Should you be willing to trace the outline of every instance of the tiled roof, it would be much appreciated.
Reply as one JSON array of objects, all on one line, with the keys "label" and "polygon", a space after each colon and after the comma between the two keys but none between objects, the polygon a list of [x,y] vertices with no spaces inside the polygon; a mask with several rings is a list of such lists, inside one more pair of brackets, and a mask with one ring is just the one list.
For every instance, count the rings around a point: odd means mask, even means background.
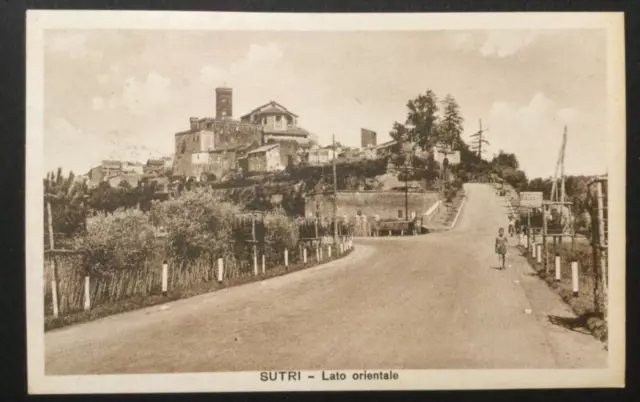
[{"label": "tiled roof", "polygon": [[[260,109],[264,108],[266,106],[271,105],[273,106],[265,111],[262,111],[262,113],[271,113],[274,108],[276,112],[282,112],[283,110],[293,116],[298,117],[296,114],[288,110],[287,108],[280,104],[274,101],[270,101],[254,109],[248,113],[240,117],[243,118],[249,116],[254,113],[260,111]],[[280,106],[279,110],[276,106]]]},{"label": "tiled roof", "polygon": [[277,147],[279,147],[279,144],[268,144],[255,149],[248,152],[248,154],[253,154],[260,153],[268,151]]},{"label": "tiled roof", "polygon": [[295,136],[308,136],[311,134],[306,130],[305,129],[298,127],[294,127],[296,128],[290,128],[286,130],[283,131],[279,130],[275,130],[267,128],[264,128],[263,131],[266,134],[272,135]]}]

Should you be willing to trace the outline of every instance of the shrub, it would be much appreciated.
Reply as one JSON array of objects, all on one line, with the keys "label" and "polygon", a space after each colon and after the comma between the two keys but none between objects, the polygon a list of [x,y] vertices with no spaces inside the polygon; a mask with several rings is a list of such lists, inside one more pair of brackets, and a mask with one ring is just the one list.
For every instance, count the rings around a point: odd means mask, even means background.
[{"label": "shrub", "polygon": [[279,214],[270,214],[266,215],[264,220],[265,228],[265,250],[266,258],[270,261],[281,261],[283,258],[283,252],[286,246],[290,251],[295,248],[298,243],[299,235],[299,228],[297,224],[285,215]]},{"label": "shrub", "polygon": [[99,213],[88,220],[86,233],[73,239],[75,248],[85,251],[87,258],[86,262],[91,270],[106,273],[124,269],[134,269],[141,266],[154,248],[155,234],[146,214],[137,210],[128,210],[118,209],[113,214]]},{"label": "shrub", "polygon": [[151,209],[151,217],[154,224],[163,227],[168,234],[168,250],[172,255],[185,260],[207,256],[214,257],[226,255],[233,249],[233,238],[232,233],[234,213],[238,212],[238,207],[221,199],[220,195],[216,195],[209,189],[199,189],[185,192],[179,199],[154,204]]}]

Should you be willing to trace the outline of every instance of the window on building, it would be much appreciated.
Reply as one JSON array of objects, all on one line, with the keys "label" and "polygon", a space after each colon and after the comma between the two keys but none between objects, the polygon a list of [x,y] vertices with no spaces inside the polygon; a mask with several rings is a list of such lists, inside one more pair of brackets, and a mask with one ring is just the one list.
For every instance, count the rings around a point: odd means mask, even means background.
[{"label": "window on building", "polygon": [[182,142],[181,147],[181,153],[185,153],[186,151],[186,143],[184,142]]},{"label": "window on building", "polygon": [[267,121],[266,117],[263,117],[262,120],[262,124],[265,125],[266,125]]},{"label": "window on building", "polygon": [[276,122],[279,123],[281,122],[281,116],[276,116]]},{"label": "window on building", "polygon": [[403,218],[403,211],[399,209],[398,212],[398,218]]}]

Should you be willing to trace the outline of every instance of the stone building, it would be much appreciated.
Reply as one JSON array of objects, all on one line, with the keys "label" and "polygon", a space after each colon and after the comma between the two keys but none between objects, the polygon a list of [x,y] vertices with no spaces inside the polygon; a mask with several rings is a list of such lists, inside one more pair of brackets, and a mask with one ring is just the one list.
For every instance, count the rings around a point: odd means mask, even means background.
[{"label": "stone building", "polygon": [[200,179],[205,175],[213,175],[218,178],[237,168],[235,151],[239,148],[256,147],[262,146],[262,131],[261,126],[244,122],[233,120],[232,111],[232,90],[228,88],[216,88],[216,116],[203,118],[191,117],[189,129],[175,134],[175,151],[173,167],[174,176],[191,177]]},{"label": "stone building", "polygon": [[268,144],[252,150],[247,153],[248,172],[275,172],[283,170],[285,168],[281,163],[280,148],[279,144]]},{"label": "stone building", "polygon": [[361,146],[363,149],[371,147],[375,147],[377,144],[377,133],[371,130],[370,130],[363,128],[361,130]]},{"label": "stone building", "polygon": [[[216,116],[203,118],[191,117],[189,123],[189,129],[175,134],[175,149],[173,172],[174,176],[191,177],[199,180],[207,176],[211,177],[222,178],[232,171],[256,172],[262,165],[266,171],[274,171],[299,163],[301,151],[316,143],[316,137],[298,125],[298,116],[273,100],[257,108],[237,120],[233,119],[233,96],[231,88],[216,88]],[[277,145],[277,147],[264,148],[257,152],[250,151],[267,145]],[[279,159],[277,164],[271,159],[277,154]]]},{"label": "stone building", "polygon": [[290,111],[282,105],[274,101],[269,102],[260,106],[241,117],[240,121],[261,126],[263,134],[263,144],[281,144],[280,150],[281,164],[284,166],[289,166],[296,163],[300,149],[305,149],[317,142],[317,137],[298,125],[298,115]]},{"label": "stone building", "polygon": [[88,177],[88,184],[93,187],[98,186],[100,183],[105,181],[114,182],[118,180],[114,178],[123,175],[141,176],[143,173],[143,168],[142,164],[133,162],[110,160],[103,160],[100,165],[89,170]]}]

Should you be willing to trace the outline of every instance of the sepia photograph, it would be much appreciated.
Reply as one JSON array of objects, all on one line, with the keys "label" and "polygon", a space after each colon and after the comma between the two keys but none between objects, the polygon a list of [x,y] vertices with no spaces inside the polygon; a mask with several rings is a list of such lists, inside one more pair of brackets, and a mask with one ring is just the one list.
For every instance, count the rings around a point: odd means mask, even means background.
[{"label": "sepia photograph", "polygon": [[26,202],[28,365],[29,393],[98,393],[623,387],[625,367],[625,116],[623,15],[619,13],[453,14],[282,14],[145,11],[39,11],[27,12],[27,151]]}]

